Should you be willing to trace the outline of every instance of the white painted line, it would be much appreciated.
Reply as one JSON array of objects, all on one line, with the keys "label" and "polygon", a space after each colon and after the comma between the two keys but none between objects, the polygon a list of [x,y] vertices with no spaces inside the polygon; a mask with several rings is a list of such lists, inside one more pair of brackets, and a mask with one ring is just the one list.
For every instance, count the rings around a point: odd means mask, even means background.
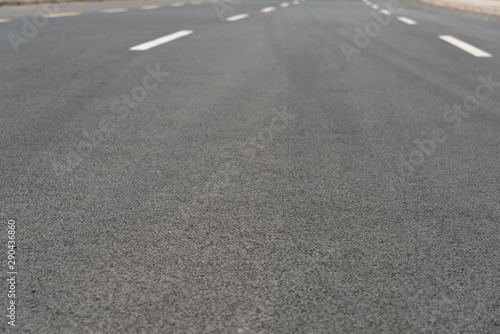
[{"label": "white painted line", "polygon": [[283,2],[285,3],[281,3],[280,7],[281,5],[281,7],[285,7],[289,6],[289,3],[287,2]]},{"label": "white painted line", "polygon": [[249,16],[248,14],[239,14],[241,15],[237,15],[226,18],[226,21],[235,21],[240,20],[246,18],[250,17]]},{"label": "white painted line", "polygon": [[391,12],[385,9],[382,9],[381,12],[382,14],[387,15],[391,15]]},{"label": "white painted line", "polygon": [[147,6],[142,6],[141,9],[144,10],[149,10],[161,8],[160,7],[159,5],[149,5]]},{"label": "white painted line", "polygon": [[275,10],[275,7],[268,7],[261,10],[262,13],[267,13]]},{"label": "white painted line", "polygon": [[189,30],[183,30],[172,34],[164,36],[154,40],[135,46],[130,48],[129,50],[138,51],[144,51],[153,48],[162,44],[167,43],[182,37],[189,35],[193,33],[193,31]]},{"label": "white painted line", "polygon": [[378,5],[373,4],[371,7],[374,9],[378,9],[379,8]]},{"label": "white painted line", "polygon": [[492,57],[492,55],[461,40],[449,35],[440,35],[439,38],[463,50],[476,57]]},{"label": "white painted line", "polygon": [[0,18],[0,22],[3,22],[1,23],[5,22],[9,22],[11,20],[9,19]]},{"label": "white painted line", "polygon": [[294,0],[293,3],[294,4],[296,5],[300,3],[299,2],[298,0]]},{"label": "white painted line", "polygon": [[44,17],[49,18],[63,17],[70,16],[74,16],[81,15],[81,12],[64,12],[62,13],[57,13],[47,14],[43,15]]},{"label": "white painted line", "polygon": [[399,18],[398,16],[398,20],[409,25],[416,25],[419,24],[415,21],[406,17],[404,17],[400,16]]},{"label": "white painted line", "polygon": [[169,5],[172,7],[179,7],[184,6],[184,3],[182,3],[176,2],[178,3],[173,3]]},{"label": "white painted line", "polygon": [[203,1],[196,0],[198,1],[192,1],[191,4],[196,5],[203,4]]},{"label": "white painted line", "polygon": [[107,13],[114,13],[125,12],[129,10],[126,8],[113,8],[109,9],[105,9],[100,12]]}]

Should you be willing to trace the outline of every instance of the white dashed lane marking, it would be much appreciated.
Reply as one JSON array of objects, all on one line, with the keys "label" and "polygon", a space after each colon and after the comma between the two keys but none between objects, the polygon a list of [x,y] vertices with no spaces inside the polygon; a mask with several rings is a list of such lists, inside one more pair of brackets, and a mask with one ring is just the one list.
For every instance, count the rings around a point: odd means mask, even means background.
[{"label": "white dashed lane marking", "polygon": [[239,14],[241,15],[237,15],[226,18],[226,21],[231,21],[229,22],[240,20],[246,18],[250,17],[249,16],[248,14]]},{"label": "white dashed lane marking", "polygon": [[185,36],[189,35],[193,33],[193,31],[189,30],[183,30],[178,32],[158,38],[154,40],[135,46],[130,48],[129,50],[136,51],[145,51],[165,43],[167,43]]},{"label": "white dashed lane marking", "polygon": [[419,24],[415,21],[411,19],[404,17],[400,16],[399,18],[398,16],[398,20],[409,25],[416,25]]},{"label": "white dashed lane marking", "polygon": [[275,10],[275,7],[268,7],[261,10],[262,13],[267,13]]},{"label": "white dashed lane marking", "polygon": [[470,54],[476,57],[492,57],[492,55],[472,45],[452,36],[448,35],[440,35],[439,38]]}]

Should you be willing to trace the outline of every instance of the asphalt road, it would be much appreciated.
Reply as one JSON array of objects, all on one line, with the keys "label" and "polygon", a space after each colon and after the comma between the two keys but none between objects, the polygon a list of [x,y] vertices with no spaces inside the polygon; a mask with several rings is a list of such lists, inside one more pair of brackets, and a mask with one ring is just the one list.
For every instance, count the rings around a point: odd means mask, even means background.
[{"label": "asphalt road", "polygon": [[[16,298],[7,298],[9,283],[0,292],[2,332],[23,333],[500,333],[500,18],[404,2],[387,16],[390,2],[304,0],[284,7],[277,1],[243,0],[240,4],[184,3],[153,1],[63,5],[47,8],[45,18],[41,7],[0,7],[0,180],[2,269],[7,277],[8,220],[15,220]],[[8,324],[7,307],[12,299],[16,302],[15,328]],[[170,37],[142,46],[143,51],[129,49],[165,36]],[[357,29],[368,30],[368,41]]]}]

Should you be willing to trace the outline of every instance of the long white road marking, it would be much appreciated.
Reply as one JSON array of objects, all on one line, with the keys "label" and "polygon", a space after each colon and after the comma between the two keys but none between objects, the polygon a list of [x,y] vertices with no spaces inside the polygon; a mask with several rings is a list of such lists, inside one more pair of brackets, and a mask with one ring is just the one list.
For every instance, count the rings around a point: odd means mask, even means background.
[{"label": "long white road marking", "polygon": [[371,7],[374,9],[378,9],[379,8],[378,5],[373,4]]},{"label": "long white road marking", "polygon": [[176,2],[178,3],[173,3],[169,5],[172,7],[179,7],[184,6],[184,3],[182,3]]},{"label": "long white road marking", "polygon": [[449,35],[440,35],[439,38],[463,50],[476,57],[492,57],[492,55],[461,40]]},{"label": "long white road marking", "polygon": [[197,1],[192,1],[191,4],[196,5],[203,4],[203,1],[195,0]]},{"label": "long white road marking", "polygon": [[226,18],[226,21],[235,21],[240,20],[246,18],[250,17],[249,16],[248,14],[239,14],[241,15],[237,15]]},{"label": "long white road marking", "polygon": [[404,17],[400,16],[399,18],[398,16],[398,20],[409,25],[416,25],[419,24],[415,21],[406,17]]},{"label": "long white road marking", "polygon": [[0,23],[3,22],[9,22],[10,20],[11,19],[0,18]]},{"label": "long white road marking", "polygon": [[194,32],[191,30],[183,30],[172,34],[164,36],[148,42],[132,47],[128,50],[139,51],[145,51],[165,43],[167,43],[182,37],[192,34]]},{"label": "long white road marking", "polygon": [[261,10],[262,13],[267,13],[275,10],[275,7],[268,7]]},{"label": "long white road marking", "polygon": [[148,5],[146,6],[142,6],[141,9],[144,10],[149,10],[161,8],[160,7],[159,5]]},{"label": "long white road marking", "polygon": [[285,7],[289,6],[289,3],[287,2],[283,2],[285,3],[281,3],[280,7],[281,5],[281,7]]},{"label": "long white road marking", "polygon": [[381,12],[382,14],[387,15],[391,15],[391,12],[385,9],[382,9]]},{"label": "long white road marking", "polygon": [[74,16],[81,15],[81,12],[61,12],[63,13],[59,13],[45,14],[44,17],[49,18],[63,17],[70,16]]},{"label": "long white road marking", "polygon": [[296,5],[300,3],[299,2],[298,0],[294,0],[293,3],[294,4]]},{"label": "long white road marking", "polygon": [[109,9],[105,9],[100,12],[107,13],[114,13],[125,12],[129,10],[126,8],[113,8]]}]

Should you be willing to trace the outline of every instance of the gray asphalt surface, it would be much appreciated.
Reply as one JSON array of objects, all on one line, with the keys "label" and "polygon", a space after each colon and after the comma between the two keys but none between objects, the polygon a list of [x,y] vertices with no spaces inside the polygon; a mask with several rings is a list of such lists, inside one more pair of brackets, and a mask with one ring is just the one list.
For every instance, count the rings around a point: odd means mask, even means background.
[{"label": "gray asphalt surface", "polygon": [[[2,332],[17,333],[500,333],[500,83],[483,86],[484,81],[500,82],[500,18],[408,3],[348,62],[340,45],[355,45],[355,27],[364,28],[372,19],[371,8],[360,0],[305,1],[282,8],[277,1],[244,0],[223,17],[247,13],[249,17],[232,23],[220,19],[212,3],[171,7],[169,2],[113,2],[83,5],[61,5],[57,12],[81,11],[79,16],[52,17],[14,51],[8,33],[22,34],[24,16],[30,21],[40,7],[0,7],[0,35],[0,134],[2,270],[7,271],[7,220],[16,220],[16,328],[7,324],[7,282],[1,295]],[[192,34],[145,51],[132,51],[128,48],[183,30],[193,30]],[[493,55],[489,58],[476,57],[438,38],[449,34]],[[411,26],[396,19],[400,15],[419,22]],[[127,12],[101,13],[105,8],[128,8]],[[140,10],[143,5],[161,5],[158,9]],[[271,6],[277,10],[263,14],[260,9]],[[388,8],[388,2],[376,0],[381,9]],[[455,103],[465,111],[449,112]],[[473,100],[477,89],[484,98]]]}]

